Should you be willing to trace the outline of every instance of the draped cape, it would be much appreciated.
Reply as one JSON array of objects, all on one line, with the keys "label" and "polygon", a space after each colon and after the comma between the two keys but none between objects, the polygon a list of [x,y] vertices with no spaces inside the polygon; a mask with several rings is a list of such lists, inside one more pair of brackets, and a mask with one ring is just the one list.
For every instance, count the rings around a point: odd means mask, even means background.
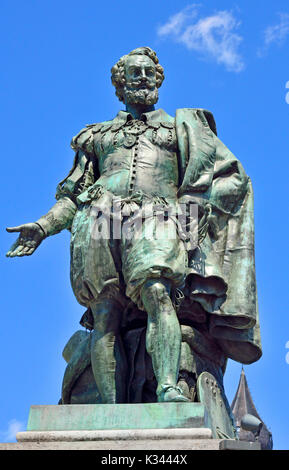
[{"label": "draped cape", "polygon": [[206,110],[185,108],[176,111],[176,129],[180,156],[179,167],[180,186],[179,191],[180,201],[198,203],[201,210],[209,203],[212,210],[211,223],[206,236],[201,245],[190,253],[187,274],[187,287],[193,310],[196,305],[208,313],[210,334],[218,341],[226,356],[241,363],[248,364],[258,360],[262,354],[261,347],[255,269],[254,242],[254,217],[252,184],[239,161],[217,136],[215,122],[212,114]]}]

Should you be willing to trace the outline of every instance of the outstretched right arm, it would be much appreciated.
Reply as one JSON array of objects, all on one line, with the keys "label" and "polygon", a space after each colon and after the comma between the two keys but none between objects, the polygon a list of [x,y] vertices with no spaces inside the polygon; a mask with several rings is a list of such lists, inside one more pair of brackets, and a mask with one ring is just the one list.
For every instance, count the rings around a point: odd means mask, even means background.
[{"label": "outstretched right arm", "polygon": [[[77,196],[89,186],[94,183],[94,173],[92,147],[87,145],[91,135],[90,129],[86,129],[78,134],[72,141],[72,147],[76,152],[74,163],[70,172],[66,178],[58,184],[56,195],[57,202],[47,213],[35,222],[21,225],[16,227],[12,227],[5,229],[9,232],[20,232],[19,237],[7,253],[6,256],[10,257],[31,255],[41,243],[43,239],[59,232],[64,229],[70,229],[75,214],[77,209]],[[83,137],[85,141],[85,147],[83,144]]]}]

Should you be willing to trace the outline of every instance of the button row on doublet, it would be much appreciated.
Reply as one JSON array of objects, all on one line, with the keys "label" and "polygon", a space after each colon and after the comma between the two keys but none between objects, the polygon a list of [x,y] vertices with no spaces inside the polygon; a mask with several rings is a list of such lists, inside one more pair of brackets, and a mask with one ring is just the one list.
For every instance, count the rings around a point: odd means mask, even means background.
[{"label": "button row on doublet", "polygon": [[139,136],[136,136],[136,145],[134,153],[134,157],[132,163],[133,170],[132,173],[131,179],[130,188],[129,192],[131,193],[134,187],[134,181],[136,177],[136,167],[138,151]]}]

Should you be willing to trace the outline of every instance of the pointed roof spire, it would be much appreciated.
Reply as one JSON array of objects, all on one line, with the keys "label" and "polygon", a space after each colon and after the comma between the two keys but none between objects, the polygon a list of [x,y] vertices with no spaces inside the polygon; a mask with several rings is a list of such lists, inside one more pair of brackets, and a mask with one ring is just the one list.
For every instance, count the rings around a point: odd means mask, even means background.
[{"label": "pointed roof spire", "polygon": [[239,439],[245,441],[254,441],[255,439],[253,433],[246,431],[241,428],[241,421],[244,415],[249,414],[253,415],[260,420],[263,424],[260,434],[259,439],[260,444],[261,442],[262,449],[272,449],[273,447],[272,435],[267,428],[265,424],[259,415],[254,404],[248,385],[243,365],[242,364],[242,368],[238,387],[234,398],[231,405],[232,412],[234,416],[236,426],[240,428],[239,435]]},{"label": "pointed roof spire", "polygon": [[243,366],[242,367],[238,388],[232,403],[231,408],[235,418],[236,424],[238,427],[241,425],[241,421],[242,417],[246,414],[251,414],[256,417],[262,421],[257,411],[252,398],[248,385]]}]

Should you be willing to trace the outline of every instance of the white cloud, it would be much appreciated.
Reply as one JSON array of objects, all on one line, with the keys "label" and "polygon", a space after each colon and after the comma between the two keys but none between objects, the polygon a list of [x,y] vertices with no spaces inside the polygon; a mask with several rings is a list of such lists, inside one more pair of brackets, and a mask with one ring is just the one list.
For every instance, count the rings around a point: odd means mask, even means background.
[{"label": "white cloud", "polygon": [[6,431],[2,431],[0,432],[2,441],[4,442],[11,442],[16,440],[16,434],[21,431],[25,430],[25,424],[15,419],[11,419],[13,420],[9,421],[8,426]]},{"label": "white cloud", "polygon": [[182,28],[187,20],[195,18],[197,15],[197,11],[198,5],[194,4],[187,7],[169,18],[169,20],[164,25],[159,27],[157,31],[158,35],[161,36],[172,34],[176,35],[180,33]]},{"label": "white cloud", "polygon": [[278,45],[282,45],[285,41],[289,35],[289,14],[285,13],[279,13],[280,19],[279,23],[268,27],[265,31],[265,45],[267,46],[273,43],[277,43]]},{"label": "white cloud", "polygon": [[239,23],[231,12],[224,10],[208,16],[197,19],[198,13],[198,5],[193,4],[173,16],[163,25],[158,28],[157,32],[159,36],[164,37],[164,36],[171,37],[176,41],[183,44],[190,50],[196,51],[203,57],[210,58],[223,65],[230,71],[239,72],[244,68],[244,63],[242,58],[238,51],[239,45],[243,38],[236,33]]}]

